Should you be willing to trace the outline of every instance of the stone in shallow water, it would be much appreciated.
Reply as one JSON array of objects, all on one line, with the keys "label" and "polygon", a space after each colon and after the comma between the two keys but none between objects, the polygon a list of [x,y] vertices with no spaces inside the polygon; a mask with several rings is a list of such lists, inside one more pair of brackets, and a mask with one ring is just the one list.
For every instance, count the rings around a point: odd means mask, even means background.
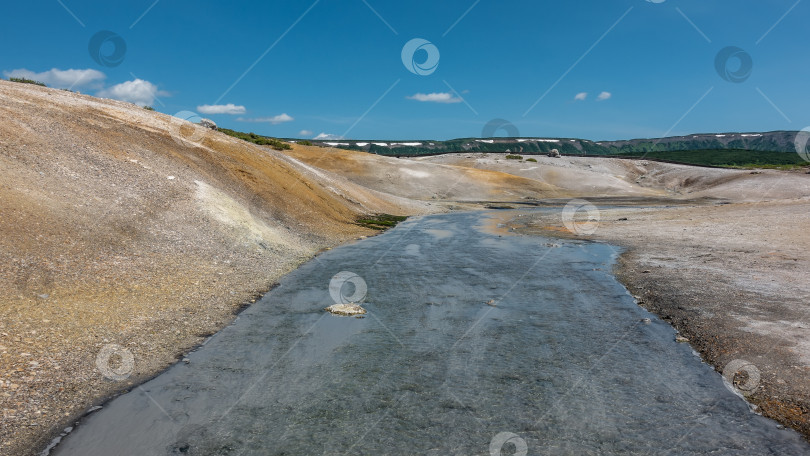
[{"label": "stone in shallow water", "polygon": [[348,316],[361,315],[366,313],[366,310],[360,306],[356,304],[335,304],[331,306],[324,309],[336,315]]}]

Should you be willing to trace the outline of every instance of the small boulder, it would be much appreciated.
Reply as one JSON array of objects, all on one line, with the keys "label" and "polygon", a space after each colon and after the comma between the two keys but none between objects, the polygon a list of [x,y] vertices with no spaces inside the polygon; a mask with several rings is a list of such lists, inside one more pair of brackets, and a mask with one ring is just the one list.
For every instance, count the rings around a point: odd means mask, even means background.
[{"label": "small boulder", "polygon": [[209,119],[204,118],[200,120],[198,124],[203,127],[213,130],[218,130],[218,128],[215,122]]},{"label": "small boulder", "polygon": [[348,304],[335,304],[325,309],[333,314],[343,316],[350,316],[361,315],[366,314],[366,310],[359,305],[352,303]]},{"label": "small boulder", "polygon": [[558,149],[552,149],[547,156],[557,158],[561,157],[560,153]]}]

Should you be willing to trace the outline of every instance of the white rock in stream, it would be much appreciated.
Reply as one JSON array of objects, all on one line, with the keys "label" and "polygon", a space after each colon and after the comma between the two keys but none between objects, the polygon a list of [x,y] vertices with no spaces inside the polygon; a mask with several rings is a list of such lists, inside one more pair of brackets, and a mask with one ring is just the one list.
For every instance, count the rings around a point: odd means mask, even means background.
[{"label": "white rock in stream", "polygon": [[366,313],[365,309],[359,305],[351,303],[353,304],[335,304],[325,309],[333,314],[344,316],[348,316],[361,315]]}]

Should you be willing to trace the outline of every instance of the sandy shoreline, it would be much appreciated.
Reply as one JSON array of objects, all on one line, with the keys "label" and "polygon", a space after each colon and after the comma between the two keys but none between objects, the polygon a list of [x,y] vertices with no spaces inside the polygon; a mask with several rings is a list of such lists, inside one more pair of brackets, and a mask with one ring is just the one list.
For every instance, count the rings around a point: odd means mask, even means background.
[{"label": "sandy shoreline", "polygon": [[746,388],[745,396],[762,414],[798,431],[810,440],[810,384],[807,380],[810,369],[810,300],[810,287],[805,279],[810,271],[810,241],[801,230],[810,220],[810,203],[803,201],[718,205],[710,204],[676,207],[604,209],[600,211],[601,220],[592,234],[575,235],[562,223],[561,210],[502,217],[502,223],[513,232],[604,241],[623,247],[615,273],[641,305],[672,324],[717,372],[734,377],[734,366],[747,366],[735,379]]}]

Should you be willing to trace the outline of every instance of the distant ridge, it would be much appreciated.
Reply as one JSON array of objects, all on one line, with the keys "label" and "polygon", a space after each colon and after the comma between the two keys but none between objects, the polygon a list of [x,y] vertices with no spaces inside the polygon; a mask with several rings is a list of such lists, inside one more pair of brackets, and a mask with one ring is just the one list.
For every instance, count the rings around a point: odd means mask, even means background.
[{"label": "distant ridge", "polygon": [[463,152],[478,152],[530,154],[544,154],[556,148],[561,154],[609,155],[652,152],[708,150],[739,150],[795,153],[794,141],[798,131],[772,131],[774,132],[724,133],[706,133],[660,138],[652,138],[611,141],[593,141],[575,138],[543,138],[539,137],[517,138],[462,138],[443,141],[425,140],[386,141],[380,140],[308,140],[314,145],[364,151],[381,155],[406,156],[436,155]]}]

